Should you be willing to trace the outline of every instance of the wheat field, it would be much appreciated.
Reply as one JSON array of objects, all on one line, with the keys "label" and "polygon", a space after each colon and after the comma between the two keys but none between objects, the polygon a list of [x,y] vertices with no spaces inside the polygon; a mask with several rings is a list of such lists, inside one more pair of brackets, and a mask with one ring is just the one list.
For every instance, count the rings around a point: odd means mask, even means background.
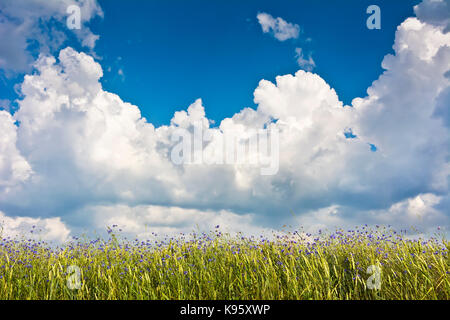
[{"label": "wheat field", "polygon": [[272,237],[233,235],[222,233],[218,225],[215,230],[208,233],[194,233],[143,241],[136,239],[130,240],[122,238],[114,228],[108,228],[109,238],[89,240],[76,238],[69,243],[57,246],[24,237],[18,238],[2,238],[0,244],[0,299],[175,299],[249,299],[253,300],[266,299],[272,300],[287,299],[450,299],[450,243],[437,236],[427,239],[407,239],[403,233],[380,227],[370,229],[365,226],[357,227],[352,230],[337,230],[329,233],[321,232],[315,236],[294,231]]}]

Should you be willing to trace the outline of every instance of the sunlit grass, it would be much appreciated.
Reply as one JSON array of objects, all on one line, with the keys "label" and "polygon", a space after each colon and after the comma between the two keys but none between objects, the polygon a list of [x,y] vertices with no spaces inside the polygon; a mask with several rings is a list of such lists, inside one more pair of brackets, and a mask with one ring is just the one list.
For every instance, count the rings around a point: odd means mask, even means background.
[{"label": "sunlit grass", "polygon": [[[284,237],[265,238],[234,236],[223,234],[217,229],[209,234],[193,234],[170,238],[142,241],[119,240],[110,229],[110,240],[77,240],[61,247],[55,247],[42,242],[24,238],[20,240],[7,238],[0,239],[0,299],[450,299],[450,243],[442,239],[433,238],[426,240],[406,240],[401,234],[385,229],[368,230],[366,226],[350,230],[340,230],[328,234],[322,233],[315,237],[296,232],[286,233]],[[381,286],[379,290],[368,288],[367,282],[371,274],[367,273],[367,268],[372,265],[378,266],[381,271]],[[79,289],[70,289],[69,285],[76,285],[76,274],[67,268],[76,265],[80,271],[81,285]]]}]

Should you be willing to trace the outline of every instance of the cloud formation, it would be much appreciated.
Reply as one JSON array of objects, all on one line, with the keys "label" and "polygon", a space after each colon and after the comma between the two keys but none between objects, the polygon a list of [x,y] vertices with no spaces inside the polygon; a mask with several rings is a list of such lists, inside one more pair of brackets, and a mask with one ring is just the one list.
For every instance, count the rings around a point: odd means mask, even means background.
[{"label": "cloud formation", "polygon": [[15,187],[30,177],[32,171],[30,166],[26,160],[22,157],[16,147],[17,137],[16,127],[12,116],[6,111],[0,109],[0,130],[1,134],[0,143],[0,192],[6,196],[11,193]]},{"label": "cloud formation", "polygon": [[297,24],[293,24],[286,21],[280,17],[274,18],[270,14],[264,13],[258,13],[257,16],[258,21],[261,26],[264,33],[269,33],[273,36],[280,41],[285,41],[289,39],[294,39],[299,38],[300,28]]},{"label": "cloud formation", "polygon": [[424,0],[419,4],[414,7],[414,11],[416,15],[420,20],[433,25],[441,27],[444,29],[444,32],[450,32],[450,0]]},{"label": "cloud formation", "polygon": [[59,217],[48,219],[43,219],[27,217],[9,217],[0,211],[0,236],[3,238],[9,238],[26,237],[26,239],[44,240],[48,241],[63,242],[67,240],[70,233],[69,229],[62,223]]},{"label": "cloud formation", "polygon": [[[449,202],[450,150],[450,132],[448,115],[450,79],[450,33],[445,33],[443,26],[410,17],[398,27],[393,48],[395,53],[384,58],[382,65],[385,70],[367,91],[367,97],[354,99],[351,106],[344,106],[335,91],[319,75],[300,70],[293,75],[277,76],[275,83],[262,79],[254,92],[255,109],[246,108],[229,118],[223,119],[217,128],[211,126],[200,98],[186,109],[175,113],[169,125],[157,127],[141,116],[139,108],[104,90],[99,81],[103,74],[101,66],[90,56],[70,48],[62,49],[57,58],[50,55],[41,56],[34,65],[35,71],[25,77],[20,89],[23,97],[19,102],[19,109],[13,116],[0,110],[0,151],[0,209],[12,219],[18,216],[46,220],[60,217],[65,226],[73,230],[100,228],[105,224],[122,223],[130,233],[147,235],[145,225],[165,232],[192,229],[197,224],[208,227],[217,223],[235,229],[270,228],[292,223],[316,227],[369,223],[383,223],[401,227],[414,223],[426,231],[438,225],[449,227],[449,212],[445,204]],[[226,132],[234,132],[243,141],[250,139],[246,134],[250,129],[278,130],[280,137],[279,173],[272,176],[262,176],[258,167],[242,164],[225,165],[209,164],[175,165],[169,157],[175,144],[171,137],[179,127],[191,131],[200,124],[210,140],[203,147],[205,152],[218,145]]]},{"label": "cloud formation", "polygon": [[308,55],[308,58],[306,58],[303,52],[302,48],[296,48],[295,50],[296,54],[295,56],[297,60],[298,65],[303,69],[307,71],[312,71],[315,67],[316,66],[311,54]]},{"label": "cloud formation", "polygon": [[33,61],[35,60],[29,47],[36,47],[38,52],[48,54],[60,48],[67,38],[67,34],[66,20],[68,16],[66,10],[71,5],[76,5],[80,7],[82,29],[73,31],[84,47],[92,49],[95,45],[95,41],[100,37],[92,33],[86,25],[90,20],[97,16],[103,16],[103,13],[96,0],[4,0],[0,2],[0,44],[0,69],[3,69],[7,75],[16,72],[30,72]]}]

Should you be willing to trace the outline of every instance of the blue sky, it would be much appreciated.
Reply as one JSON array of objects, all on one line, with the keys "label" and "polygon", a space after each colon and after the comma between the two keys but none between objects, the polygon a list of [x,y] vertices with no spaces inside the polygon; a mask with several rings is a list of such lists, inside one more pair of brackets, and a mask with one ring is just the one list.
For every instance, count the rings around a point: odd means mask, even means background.
[{"label": "blue sky", "polygon": [[[295,48],[300,47],[312,53],[316,66],[314,70],[336,90],[340,99],[346,104],[350,104],[353,98],[365,96],[367,88],[382,73],[381,62],[384,56],[392,51],[395,29],[407,17],[413,15],[413,6],[421,1],[382,1],[382,30],[369,30],[366,26],[366,9],[373,1],[363,0],[325,1],[173,1],[109,0],[99,2],[104,13],[104,18],[97,17],[90,22],[92,32],[101,35],[96,45],[95,51],[104,70],[103,84],[106,90],[117,93],[125,100],[139,106],[143,115],[156,125],[168,124],[174,112],[184,108],[198,98],[202,98],[209,118],[217,121],[233,115],[244,107],[254,107],[253,92],[261,79],[274,80],[277,75],[295,73],[299,68],[295,58]],[[258,12],[267,12],[274,16],[299,25],[301,29],[299,38],[281,42],[262,32],[256,17]],[[14,99],[13,82],[3,78],[2,89],[8,93],[1,98]],[[66,44],[78,49],[87,51],[70,34]],[[118,74],[120,68],[124,76]]]},{"label": "blue sky", "polygon": [[[395,29],[407,17],[413,14],[412,7],[420,1],[384,1],[382,8],[383,17],[381,30],[369,30],[366,26],[366,8],[374,1],[349,0],[343,5],[342,1],[141,1],[113,1],[100,2],[105,13],[105,18],[92,26],[101,36],[97,48],[98,55],[105,57],[101,64],[112,66],[112,74],[106,73],[103,83],[108,90],[119,93],[124,99],[140,106],[143,114],[157,124],[167,124],[174,112],[201,97],[204,101],[209,117],[217,121],[234,114],[244,107],[254,106],[252,93],[261,79],[274,80],[275,76],[294,72],[299,68],[294,57],[295,46],[312,50],[317,66],[315,70],[334,88],[343,102],[349,104],[353,98],[366,95],[366,90],[382,71],[381,62],[385,54],[391,53]],[[303,29],[299,39],[291,39],[282,43],[262,32],[256,18],[257,12],[269,12],[275,17],[283,17],[286,21],[297,24]],[[117,68],[122,68],[125,75],[125,81],[115,75]],[[346,80],[341,79],[342,74],[346,74]],[[305,42],[308,37],[312,42]],[[119,56],[122,60],[117,62]]]},{"label": "blue sky", "polygon": [[[324,228],[382,224],[402,228],[417,227],[424,233],[450,229],[450,117],[450,0],[380,1],[352,0],[244,1],[0,0],[0,221],[4,222],[4,232],[16,235],[31,225],[39,225],[49,240],[65,240],[70,235],[101,230],[116,223],[127,233],[146,238],[152,230],[161,233],[188,232],[199,226],[207,231],[218,224],[230,230],[257,234],[293,224],[311,232]],[[255,164],[249,160],[268,160],[254,150],[248,152],[245,163],[208,163],[206,152],[200,163],[175,163],[172,152],[180,145],[174,139],[180,131],[191,133],[200,127],[209,138],[199,150],[223,150],[222,140],[230,131],[246,144],[255,130],[278,137],[270,158],[274,171],[262,174],[263,162]],[[368,30],[366,7],[375,4],[381,9],[381,29]],[[81,29],[67,29],[67,8],[74,5],[81,9]]]}]

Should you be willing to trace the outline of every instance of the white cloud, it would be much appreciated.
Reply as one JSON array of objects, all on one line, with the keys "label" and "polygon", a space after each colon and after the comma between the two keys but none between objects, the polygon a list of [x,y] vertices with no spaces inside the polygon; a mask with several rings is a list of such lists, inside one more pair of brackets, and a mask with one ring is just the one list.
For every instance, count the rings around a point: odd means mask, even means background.
[{"label": "white cloud", "polygon": [[258,21],[261,26],[264,33],[271,33],[276,39],[280,41],[284,41],[290,39],[295,39],[299,37],[300,27],[296,24],[289,23],[280,17],[274,18],[270,14],[264,13],[258,13],[257,16]]},{"label": "white cloud", "polygon": [[416,196],[394,204],[387,210],[383,211],[374,211],[370,213],[376,216],[376,220],[382,223],[391,223],[398,224],[400,219],[404,225],[429,226],[431,225],[438,226],[442,223],[445,223],[448,218],[433,207],[441,202],[441,197],[431,194],[420,194]]},{"label": "white cloud", "polygon": [[303,69],[307,71],[312,71],[315,67],[316,66],[311,54],[308,55],[308,58],[305,58],[302,48],[297,48],[295,49],[297,62],[299,66]]},{"label": "white cloud", "polygon": [[8,195],[22,183],[28,179],[32,173],[30,166],[17,149],[16,146],[17,138],[16,127],[12,116],[6,111],[0,110],[0,133],[1,131],[0,140],[0,194]]},{"label": "white cloud", "polygon": [[69,229],[62,223],[59,217],[47,219],[34,218],[30,217],[9,217],[0,211],[0,237],[5,238],[9,237],[14,238],[22,238],[49,241],[62,242],[66,241],[70,233]]},{"label": "white cloud", "polygon": [[312,210],[294,218],[295,224],[305,226],[305,232],[315,233],[319,230],[333,230],[337,228],[342,228],[349,229],[366,224],[371,226],[376,225],[390,226],[397,230],[408,230],[416,233],[429,235],[435,233],[438,227],[443,226],[442,231],[450,233],[450,227],[446,213],[436,209],[435,206],[442,202],[442,197],[431,194],[421,194],[398,202],[393,204],[389,208],[374,210],[361,210],[355,211],[350,208],[337,205],[334,205],[316,210]]},{"label": "white cloud", "polygon": [[444,28],[445,33],[450,31],[450,0],[424,0],[419,4],[414,7],[414,11],[419,19],[424,22],[438,26]]},{"label": "white cloud", "polygon": [[11,109],[11,101],[8,99],[0,99],[0,110],[2,109],[8,111],[12,110]]},{"label": "white cloud", "polygon": [[[13,118],[5,113],[0,120],[8,137],[0,146],[8,156],[1,166],[2,178],[11,186],[21,186],[10,192],[0,189],[0,209],[10,215],[50,217],[60,216],[63,222],[80,228],[122,221],[138,233],[143,233],[141,225],[154,224],[166,231],[198,223],[206,227],[219,221],[226,221],[235,226],[277,226],[292,222],[315,224],[387,221],[393,225],[409,223],[413,212],[422,212],[423,220],[413,220],[427,228],[436,223],[449,224],[448,212],[440,206],[449,202],[450,134],[445,108],[450,84],[448,73],[450,66],[450,35],[438,26],[411,17],[398,27],[394,45],[395,54],[386,56],[383,62],[384,73],[371,86],[366,97],[354,99],[351,106],[344,106],[335,91],[319,75],[300,70],[293,75],[277,76],[275,83],[262,79],[253,94],[257,109],[247,108],[229,118],[223,119],[218,127],[211,127],[201,100],[197,100],[185,111],[176,112],[169,125],[157,127],[142,117],[138,107],[122,101],[120,97],[103,89],[99,81],[103,69],[88,55],[68,48],[61,51],[58,58],[43,55],[35,64],[36,72],[26,76],[21,87],[23,97]],[[176,165],[170,161],[170,152],[174,145],[170,138],[177,128],[192,130],[200,123],[212,138],[205,150],[218,144],[225,131],[242,134],[249,129],[277,128],[280,133],[280,170],[275,176],[261,176],[259,168],[243,165]],[[350,128],[356,137],[349,139],[344,135]],[[20,170],[12,174],[15,162]],[[292,220],[291,211],[301,218]],[[377,151],[371,150],[370,144],[376,145]],[[13,124],[15,119],[21,123],[18,127]]]},{"label": "white cloud", "polygon": [[[34,60],[32,52],[29,51],[30,45],[37,45],[40,53],[48,53],[59,49],[67,37],[65,32],[68,32],[66,25],[66,20],[68,16],[66,12],[67,7],[74,4],[80,6],[82,26],[80,30],[72,30],[76,35],[84,46],[91,49],[95,46],[95,42],[99,37],[93,34],[86,23],[97,16],[103,16],[103,13],[96,0],[3,0],[0,4],[0,44],[0,69],[3,69],[7,75],[16,72],[27,72],[31,70],[31,65]],[[57,20],[59,24],[49,23]]]},{"label": "white cloud", "polygon": [[260,227],[255,223],[256,215],[248,214],[241,215],[225,210],[203,210],[184,208],[169,206],[145,205],[131,206],[120,204],[118,205],[103,206],[101,205],[88,207],[81,209],[77,212],[77,219],[87,219],[96,230],[103,230],[114,225],[117,225],[116,231],[121,230],[122,234],[134,236],[142,239],[151,238],[154,233],[163,236],[167,235],[172,236],[182,233],[188,234],[192,232],[209,232],[217,229],[223,233],[235,234],[241,232],[247,235],[252,235],[269,234],[273,230]]}]

